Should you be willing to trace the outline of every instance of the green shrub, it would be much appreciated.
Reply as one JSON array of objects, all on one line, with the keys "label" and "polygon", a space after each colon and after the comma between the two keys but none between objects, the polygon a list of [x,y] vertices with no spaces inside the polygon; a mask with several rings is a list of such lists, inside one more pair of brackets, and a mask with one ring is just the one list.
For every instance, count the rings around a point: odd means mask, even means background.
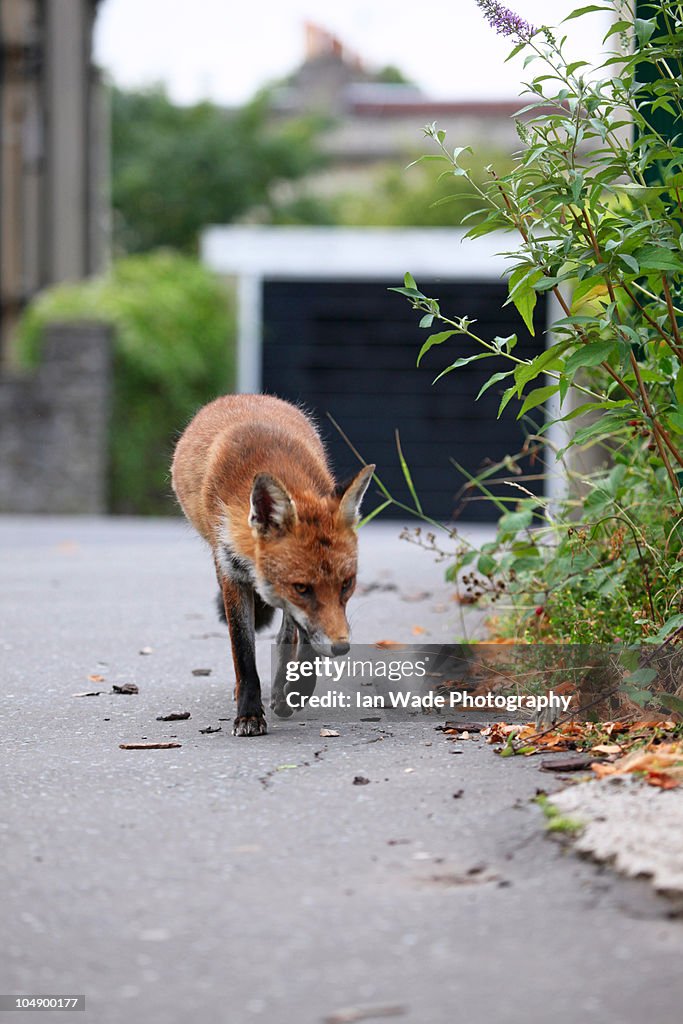
[{"label": "green shrub", "polygon": [[35,365],[39,359],[42,335],[46,326],[54,321],[97,320],[111,324],[115,331],[113,403],[110,438],[109,505],[112,512],[131,514],[169,514],[174,508],[170,493],[169,466],[174,442],[196,409],[210,399],[231,389],[234,375],[234,321],[232,297],[215,276],[193,260],[164,250],[117,260],[108,273],[83,283],[59,285],[42,293],[27,309],[19,330],[19,354],[24,364]]},{"label": "green shrub", "polygon": [[[511,233],[509,296],[533,334],[532,314],[540,292],[556,297],[549,345],[533,359],[522,359],[515,350],[516,336],[489,339],[478,336],[468,315],[445,316],[436,300],[424,295],[408,273],[401,291],[422,314],[421,327],[444,326],[423,343],[418,360],[433,346],[457,345],[456,357],[437,379],[477,359],[505,360],[508,368],[492,375],[481,390],[504,388],[499,408],[519,402],[518,418],[525,418],[554,400],[556,422],[579,424],[562,451],[545,450],[550,461],[599,444],[614,467],[578,481],[586,498],[553,502],[532,496],[513,475],[509,499],[492,499],[489,470],[473,482],[502,512],[495,541],[460,555],[451,575],[468,566],[472,596],[510,597],[507,626],[530,637],[549,629],[553,638],[578,642],[660,642],[683,633],[683,241],[682,223],[683,145],[675,127],[683,115],[683,80],[668,64],[683,44],[679,5],[671,0],[646,5],[649,18],[639,18],[612,2],[621,19],[612,23],[604,39],[615,49],[593,73],[585,61],[567,62],[562,36],[547,28],[536,29],[498,3],[476,0],[489,22],[526,53],[525,67],[537,66],[540,72],[525,87],[532,97],[517,127],[522,145],[511,170],[491,175],[479,192],[482,207],[470,238],[501,230]],[[428,128],[447,178],[472,182],[466,148],[448,149],[444,131]],[[659,133],[652,117],[664,111],[670,119],[671,137]],[[608,8],[591,5],[573,12],[566,21]],[[541,423],[533,433],[537,450],[550,423]]]}]

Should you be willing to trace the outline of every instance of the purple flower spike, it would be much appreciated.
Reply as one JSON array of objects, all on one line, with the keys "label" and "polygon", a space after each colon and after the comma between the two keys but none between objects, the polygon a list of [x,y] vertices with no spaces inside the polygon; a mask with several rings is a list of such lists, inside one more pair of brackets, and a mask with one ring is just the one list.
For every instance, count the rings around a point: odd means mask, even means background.
[{"label": "purple flower spike", "polygon": [[536,33],[537,29],[514,12],[495,0],[475,0],[489,23],[498,33],[507,36],[515,36],[521,41],[527,41]]}]

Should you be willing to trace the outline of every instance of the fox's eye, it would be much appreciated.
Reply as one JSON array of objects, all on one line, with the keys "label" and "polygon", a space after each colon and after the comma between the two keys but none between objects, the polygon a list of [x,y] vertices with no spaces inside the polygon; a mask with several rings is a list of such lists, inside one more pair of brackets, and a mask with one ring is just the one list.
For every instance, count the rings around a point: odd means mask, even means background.
[{"label": "fox's eye", "polygon": [[297,593],[303,596],[312,596],[313,592],[313,586],[309,584],[303,583],[294,583],[293,586]]},{"label": "fox's eye", "polygon": [[352,576],[343,581],[341,589],[343,595],[348,593],[355,583],[355,576]]}]

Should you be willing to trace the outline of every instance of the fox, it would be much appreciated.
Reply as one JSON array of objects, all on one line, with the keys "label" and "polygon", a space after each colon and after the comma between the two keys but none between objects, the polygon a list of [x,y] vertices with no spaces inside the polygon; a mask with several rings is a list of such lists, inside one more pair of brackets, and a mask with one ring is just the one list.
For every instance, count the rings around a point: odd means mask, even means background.
[{"label": "fox", "polygon": [[185,517],[211,548],[220,591],[220,600],[229,630],[235,676],[236,713],[232,734],[241,737],[268,733],[255,657],[255,631],[269,624],[278,608],[283,613],[277,639],[278,659],[271,687],[271,709],[281,718],[293,713],[285,697],[287,650],[300,657],[306,649],[328,658],[346,654],[350,648],[350,631],[346,609],[357,582],[357,530],[361,505],[376,467],[367,464],[343,486],[335,482],[320,435],[311,417],[295,405],[275,396],[263,394],[238,394],[221,396],[199,410],[177,441],[171,467],[172,487]]}]

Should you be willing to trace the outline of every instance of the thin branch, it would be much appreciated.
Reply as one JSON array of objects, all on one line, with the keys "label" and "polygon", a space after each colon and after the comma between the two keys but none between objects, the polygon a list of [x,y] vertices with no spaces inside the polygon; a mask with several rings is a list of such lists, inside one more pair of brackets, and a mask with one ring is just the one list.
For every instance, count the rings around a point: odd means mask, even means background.
[{"label": "thin branch", "polygon": [[[657,332],[672,351],[683,364],[683,347],[679,348],[666,332],[662,328],[649,314],[626,283],[622,281],[621,285],[629,298],[653,329]],[[670,309],[670,315],[672,314],[673,306]]]},{"label": "thin branch", "polygon": [[681,337],[677,321],[667,277],[666,274],[662,274],[663,288],[675,341],[680,350],[683,351],[683,341]]}]

